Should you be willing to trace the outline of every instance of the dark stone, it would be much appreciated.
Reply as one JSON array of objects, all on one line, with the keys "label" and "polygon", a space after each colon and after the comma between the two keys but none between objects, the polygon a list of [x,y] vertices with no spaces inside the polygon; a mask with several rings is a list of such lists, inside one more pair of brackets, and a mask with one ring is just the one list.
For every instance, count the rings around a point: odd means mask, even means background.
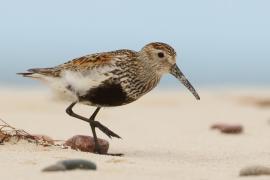
[{"label": "dark stone", "polygon": [[95,170],[97,169],[96,164],[92,162],[87,160],[78,159],[75,159],[71,160],[66,160],[60,161],[55,164],[51,165],[47,167],[42,170],[44,172],[61,171],[72,170],[76,169],[91,170]]}]

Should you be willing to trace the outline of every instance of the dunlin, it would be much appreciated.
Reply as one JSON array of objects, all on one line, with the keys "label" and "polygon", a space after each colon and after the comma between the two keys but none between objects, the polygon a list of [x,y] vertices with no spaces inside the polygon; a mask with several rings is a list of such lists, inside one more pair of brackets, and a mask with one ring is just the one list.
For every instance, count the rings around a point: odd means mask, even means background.
[{"label": "dunlin", "polygon": [[[72,60],[60,65],[50,68],[39,68],[29,69],[28,72],[18,74],[28,77],[34,78],[46,81],[49,85],[65,98],[70,100],[72,103],[66,110],[67,114],[73,117],[80,119],[89,123],[91,128],[96,145],[95,152],[100,154],[100,148],[98,144],[95,128],[99,128],[104,133],[111,138],[112,137],[120,138],[121,137],[94,119],[102,107],[109,107],[125,105],[138,99],[156,87],[163,75],[169,73],[179,79],[192,93],[199,101],[200,97],[181,71],[176,64],[176,53],[174,49],[167,44],[159,42],[146,44],[139,52],[126,49],[87,55]],[[88,118],[82,116],[74,113],[72,109],[77,103],[80,103],[97,107],[93,114]]]}]

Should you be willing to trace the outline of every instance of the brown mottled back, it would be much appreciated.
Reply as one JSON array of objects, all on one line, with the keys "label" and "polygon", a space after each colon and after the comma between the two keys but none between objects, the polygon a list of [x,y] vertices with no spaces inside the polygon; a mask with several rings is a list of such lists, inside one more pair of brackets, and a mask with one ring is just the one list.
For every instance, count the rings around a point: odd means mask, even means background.
[{"label": "brown mottled back", "polygon": [[81,72],[93,69],[94,68],[113,65],[116,61],[123,61],[132,59],[136,57],[137,56],[137,52],[132,50],[122,49],[123,50],[118,50],[109,52],[99,53],[87,55],[77,58],[74,59],[63,64],[50,68],[37,68],[29,69],[27,73],[18,73],[25,76],[30,76],[34,73],[35,73],[51,77],[60,77],[62,71],[66,70],[75,71],[79,71]]}]

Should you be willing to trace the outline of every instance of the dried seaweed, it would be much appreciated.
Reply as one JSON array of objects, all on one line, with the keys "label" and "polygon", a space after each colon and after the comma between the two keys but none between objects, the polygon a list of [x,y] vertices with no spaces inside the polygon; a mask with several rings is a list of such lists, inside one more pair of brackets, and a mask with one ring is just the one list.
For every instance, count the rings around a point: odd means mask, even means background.
[{"label": "dried seaweed", "polygon": [[6,122],[4,120],[0,119],[0,144],[4,144],[6,142],[12,142],[16,143],[20,141],[21,140],[25,140],[31,143],[35,143],[38,145],[49,146],[54,145],[54,140],[46,138],[46,136],[34,135],[31,134],[22,129],[18,129],[12,126]]}]

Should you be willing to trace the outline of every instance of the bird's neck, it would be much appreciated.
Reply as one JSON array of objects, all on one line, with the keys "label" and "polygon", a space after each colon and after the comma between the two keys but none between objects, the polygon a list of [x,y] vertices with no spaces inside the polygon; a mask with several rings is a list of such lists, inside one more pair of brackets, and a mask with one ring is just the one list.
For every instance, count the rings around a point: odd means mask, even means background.
[{"label": "bird's neck", "polygon": [[151,66],[154,65],[145,61],[148,61],[144,59],[137,59],[133,61],[129,61],[133,63],[132,68],[132,70],[130,69],[126,71],[131,75],[128,76],[133,77],[130,80],[129,88],[127,88],[127,92],[129,96],[135,99],[139,98],[156,87],[159,82],[161,78],[161,75],[156,71],[155,66]]},{"label": "bird's neck", "polygon": [[161,75],[157,73],[155,69],[153,67],[149,66],[146,65],[142,71],[139,71],[138,75],[138,79],[140,79],[141,83],[142,84],[138,87],[141,94],[140,96],[141,96],[152,90],[152,89],[156,87],[159,82],[161,78]]}]

